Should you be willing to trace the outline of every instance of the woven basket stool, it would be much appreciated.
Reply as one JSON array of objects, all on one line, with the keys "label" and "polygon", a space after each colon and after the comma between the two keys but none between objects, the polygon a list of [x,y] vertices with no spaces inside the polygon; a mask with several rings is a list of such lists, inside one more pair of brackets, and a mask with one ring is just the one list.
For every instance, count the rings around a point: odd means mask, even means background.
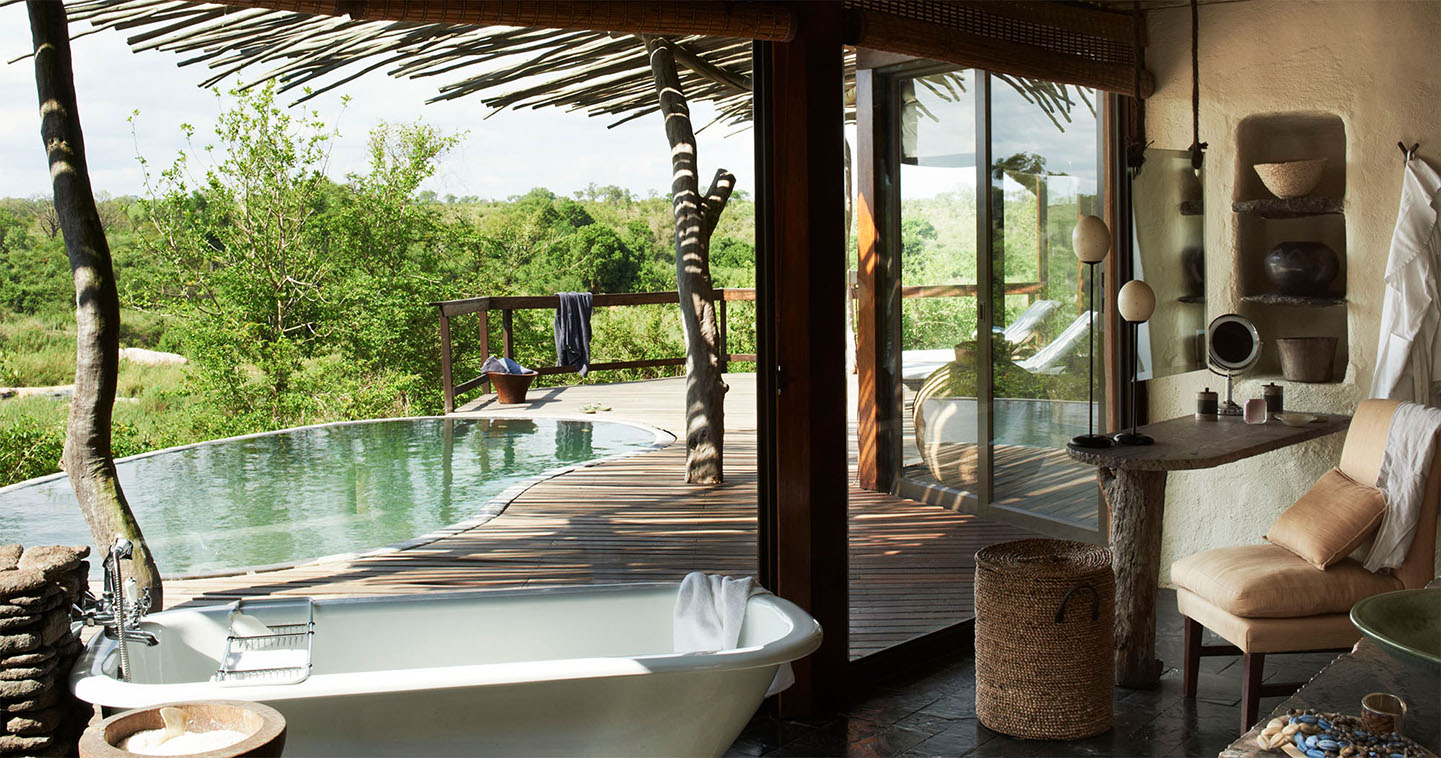
[{"label": "woven basket stool", "polygon": [[1112,728],[1114,677],[1114,580],[1109,549],[1064,540],[1030,539],[989,545],[976,554],[975,607],[976,714],[983,725],[994,731],[1029,739],[1076,739],[1098,734]]}]

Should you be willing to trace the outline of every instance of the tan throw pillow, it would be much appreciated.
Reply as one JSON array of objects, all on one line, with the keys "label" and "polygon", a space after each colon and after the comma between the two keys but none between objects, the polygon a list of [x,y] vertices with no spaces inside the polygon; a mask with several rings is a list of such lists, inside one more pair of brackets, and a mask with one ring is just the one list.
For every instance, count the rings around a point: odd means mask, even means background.
[{"label": "tan throw pillow", "polygon": [[1321,570],[1340,562],[1377,529],[1385,509],[1384,495],[1377,488],[1357,483],[1338,469],[1332,469],[1320,478],[1313,487],[1279,517],[1265,535],[1266,540],[1288,550]]}]

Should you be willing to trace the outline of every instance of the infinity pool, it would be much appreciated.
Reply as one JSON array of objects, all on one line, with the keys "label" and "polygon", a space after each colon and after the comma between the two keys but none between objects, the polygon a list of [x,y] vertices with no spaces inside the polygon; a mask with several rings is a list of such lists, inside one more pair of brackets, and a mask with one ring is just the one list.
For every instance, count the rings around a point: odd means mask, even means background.
[{"label": "infinity pool", "polygon": [[[423,418],[332,424],[215,441],[121,460],[117,465],[119,479],[163,574],[193,574],[296,561],[372,549],[415,538],[478,515],[498,512],[502,493],[548,471],[653,447],[659,442],[655,430],[622,423],[540,419]],[[27,544],[90,544],[90,537],[67,480],[62,474],[0,489],[0,541]]]}]

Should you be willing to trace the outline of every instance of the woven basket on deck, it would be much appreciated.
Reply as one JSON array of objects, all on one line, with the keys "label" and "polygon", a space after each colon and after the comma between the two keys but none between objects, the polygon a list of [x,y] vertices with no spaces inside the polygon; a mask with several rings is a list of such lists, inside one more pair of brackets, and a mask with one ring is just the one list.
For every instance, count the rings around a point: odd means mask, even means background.
[{"label": "woven basket on deck", "polygon": [[1078,542],[1046,539],[1031,539],[991,545],[976,554],[975,606],[976,710],[980,723],[997,732],[1029,739],[1079,739],[1111,729],[1114,680],[1114,580],[1109,549]]}]

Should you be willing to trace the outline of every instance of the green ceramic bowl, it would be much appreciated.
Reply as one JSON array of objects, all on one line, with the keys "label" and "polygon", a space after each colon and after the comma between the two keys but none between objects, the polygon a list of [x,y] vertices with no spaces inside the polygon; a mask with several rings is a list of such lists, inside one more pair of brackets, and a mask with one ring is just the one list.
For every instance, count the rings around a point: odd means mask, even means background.
[{"label": "green ceramic bowl", "polygon": [[1395,591],[1369,597],[1355,604],[1350,613],[1351,621],[1362,633],[1376,642],[1389,654],[1406,663],[1441,669],[1441,587]]}]

